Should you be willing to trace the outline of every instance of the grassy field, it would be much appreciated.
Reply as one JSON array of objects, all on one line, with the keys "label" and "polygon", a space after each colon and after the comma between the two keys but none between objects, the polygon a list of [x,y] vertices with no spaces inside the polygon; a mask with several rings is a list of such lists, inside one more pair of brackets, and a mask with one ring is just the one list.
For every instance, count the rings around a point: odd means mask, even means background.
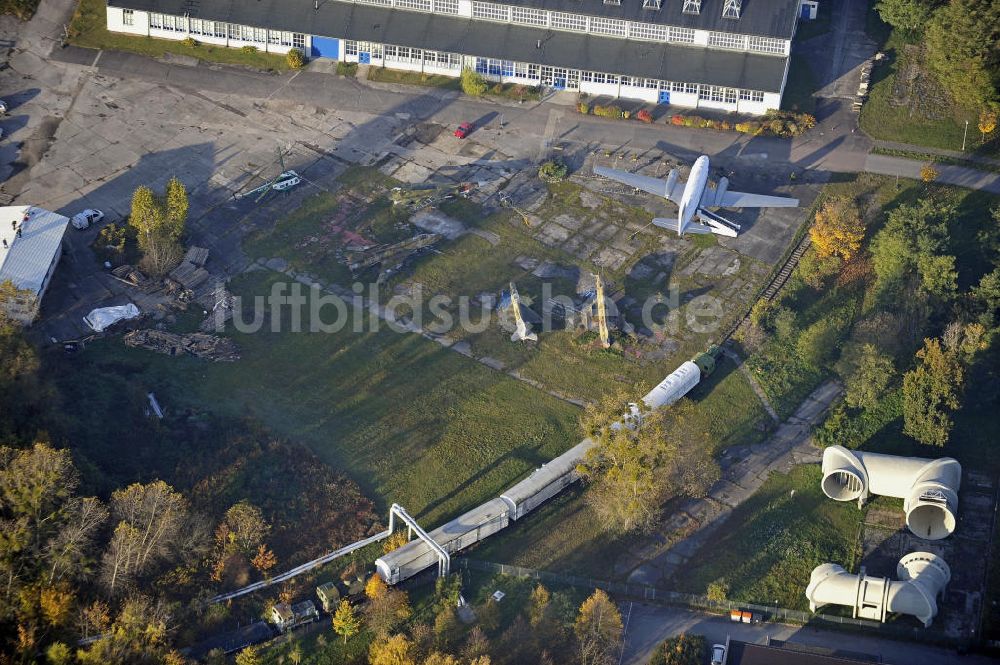
[{"label": "grassy field", "polygon": [[68,28],[70,43],[81,47],[126,51],[154,57],[161,57],[168,53],[194,57],[200,60],[233,65],[240,65],[263,70],[288,70],[285,56],[260,52],[245,52],[241,49],[199,44],[188,46],[179,41],[121,34],[109,32],[106,27],[106,2],[102,0],[81,0]]},{"label": "grassy field", "polygon": [[0,0],[0,14],[10,14],[22,20],[27,20],[31,18],[38,6],[38,0]]},{"label": "grassy field", "polygon": [[389,83],[398,83],[454,90],[461,90],[459,79],[455,77],[392,69],[384,67],[373,67],[369,67],[367,78],[371,81]]},{"label": "grassy field", "polygon": [[[395,501],[431,524],[496,495],[521,476],[575,443],[576,408],[416,336],[388,331],[358,334],[348,329],[339,333],[278,333],[234,334],[244,356],[236,363],[209,364],[123,348],[118,341],[108,341],[88,349],[86,366],[79,381],[95,381],[104,373],[141,375],[149,390],[154,390],[164,407],[176,413],[191,404],[206,407],[226,416],[253,416],[278,435],[308,446],[324,461],[349,473],[383,507]],[[267,294],[272,273],[257,273],[238,282],[237,294]]]},{"label": "grassy field", "polygon": [[888,61],[877,65],[874,71],[869,97],[861,110],[860,123],[863,130],[873,138],[958,151],[961,150],[967,120],[969,125],[966,149],[970,152],[981,150],[986,154],[998,154],[998,142],[981,148],[979,133],[976,128],[978,120],[978,110],[955,104],[927,70],[919,45],[908,43],[894,32],[882,50],[888,55]]},{"label": "grassy field", "polygon": [[673,579],[672,588],[703,595],[711,582],[723,579],[730,585],[729,598],[733,600],[779,605],[786,608],[809,609],[803,592],[813,568],[820,563],[837,562],[850,570],[856,556],[855,545],[861,514],[854,504],[833,502],[826,498],[820,487],[821,469],[812,465],[795,468],[790,474],[775,474],[748,500],[737,508],[717,535],[678,570]]},{"label": "grassy field", "polygon": [[[593,577],[599,579],[613,579],[616,559],[635,541],[634,535],[618,541],[608,537],[599,530],[596,519],[584,500],[582,486],[564,493],[536,510],[529,519],[519,521],[510,527],[502,539],[488,541],[476,549],[472,556],[485,560]],[[687,395],[697,405],[693,413],[709,434],[716,453],[729,446],[757,443],[765,436],[759,424],[766,422],[767,416],[746,379],[730,360],[724,359],[710,378]]]}]

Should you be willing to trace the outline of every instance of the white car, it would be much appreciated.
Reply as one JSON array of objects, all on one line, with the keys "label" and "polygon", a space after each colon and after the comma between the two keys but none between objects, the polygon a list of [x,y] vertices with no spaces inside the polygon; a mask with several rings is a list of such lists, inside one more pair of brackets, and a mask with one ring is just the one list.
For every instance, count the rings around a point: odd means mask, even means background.
[{"label": "white car", "polygon": [[71,221],[73,227],[80,230],[84,230],[104,219],[104,213],[99,210],[93,209],[87,209],[75,215],[74,215]]},{"label": "white car", "polygon": [[6,102],[2,100],[0,100],[0,115],[6,115],[8,108]]},{"label": "white car", "polygon": [[725,645],[719,644],[715,644],[712,648],[712,656],[711,665],[724,665],[726,658],[726,649]]}]

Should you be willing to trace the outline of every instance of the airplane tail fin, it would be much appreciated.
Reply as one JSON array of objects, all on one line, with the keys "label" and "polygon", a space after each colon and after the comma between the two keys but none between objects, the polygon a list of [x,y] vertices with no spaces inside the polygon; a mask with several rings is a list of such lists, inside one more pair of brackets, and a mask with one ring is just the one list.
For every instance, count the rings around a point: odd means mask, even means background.
[{"label": "airplane tail fin", "polygon": [[511,341],[537,341],[537,334],[528,331],[526,325],[523,321],[519,321],[515,331],[511,336]]}]

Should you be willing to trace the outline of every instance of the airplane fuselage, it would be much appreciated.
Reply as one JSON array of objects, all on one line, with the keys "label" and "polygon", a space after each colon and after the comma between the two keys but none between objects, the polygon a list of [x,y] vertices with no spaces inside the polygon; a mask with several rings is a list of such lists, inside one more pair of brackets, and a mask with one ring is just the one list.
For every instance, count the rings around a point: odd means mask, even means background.
[{"label": "airplane fuselage", "polygon": [[703,155],[696,160],[693,165],[682,195],[678,211],[678,235],[682,235],[697,213],[699,205],[703,197],[708,180],[710,171],[709,158]]}]

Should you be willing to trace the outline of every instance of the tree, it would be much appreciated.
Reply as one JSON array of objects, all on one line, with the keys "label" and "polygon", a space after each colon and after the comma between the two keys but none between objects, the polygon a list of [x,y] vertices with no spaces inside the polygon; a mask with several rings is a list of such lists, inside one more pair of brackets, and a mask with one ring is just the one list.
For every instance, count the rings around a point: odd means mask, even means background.
[{"label": "tree", "polygon": [[54,642],[47,647],[45,651],[46,662],[50,665],[71,665],[72,661],[72,653],[67,645],[61,642]]},{"label": "tree", "polygon": [[277,564],[277,559],[273,551],[262,544],[258,546],[257,552],[251,561],[251,564],[264,575]]},{"label": "tree", "polygon": [[176,177],[172,177],[167,184],[165,197],[166,217],[166,230],[171,239],[178,240],[183,236],[188,215],[189,203],[185,185]]},{"label": "tree", "polygon": [[799,337],[796,343],[796,351],[800,358],[810,366],[818,369],[823,367],[832,359],[838,348],[851,321],[845,312],[833,312],[815,322],[805,329]]},{"label": "tree", "polygon": [[462,655],[466,660],[471,661],[483,656],[488,657],[490,650],[489,640],[481,627],[477,625],[470,630],[464,647],[462,651]]},{"label": "tree", "polygon": [[49,626],[60,627],[67,622],[74,600],[73,594],[66,584],[55,587],[43,587],[39,594],[39,606],[45,621]]},{"label": "tree", "polygon": [[255,646],[248,646],[241,650],[237,655],[235,659],[235,665],[260,665],[261,659]]},{"label": "tree", "polygon": [[423,665],[460,665],[460,661],[455,657],[451,655],[435,651],[428,655],[428,657],[424,660]]},{"label": "tree", "polygon": [[700,665],[705,662],[707,647],[707,642],[703,636],[682,633],[681,635],[669,638],[657,646],[650,662],[659,665]]},{"label": "tree", "polygon": [[136,483],[114,492],[111,499],[111,513],[116,524],[110,544],[102,560],[102,581],[110,594],[119,593],[131,583],[135,576],[144,573],[154,564],[167,559],[174,551],[174,545],[187,518],[187,506],[184,498],[163,481],[155,481],[145,485]]},{"label": "tree", "polygon": [[493,633],[498,629],[500,622],[500,614],[498,605],[494,599],[490,596],[476,611],[479,620],[479,624],[486,633]]},{"label": "tree", "polygon": [[909,292],[917,290],[927,293],[923,284],[934,287],[936,280],[934,276],[923,272],[938,270],[940,263],[932,257],[946,256],[949,241],[948,224],[955,214],[953,206],[938,203],[931,199],[923,199],[912,205],[902,205],[890,212],[886,224],[874,237],[871,244],[871,250],[878,294],[887,300],[900,301]]},{"label": "tree", "polygon": [[371,599],[364,610],[367,623],[373,632],[379,636],[386,636],[411,616],[412,612],[406,592],[393,589],[388,589]]},{"label": "tree", "polygon": [[233,505],[226,511],[225,516],[216,533],[216,539],[224,545],[231,545],[244,554],[250,557],[270,532],[270,526],[264,518],[259,508],[246,501],[242,501]]},{"label": "tree", "polygon": [[599,444],[590,450],[579,470],[589,482],[587,500],[604,530],[614,533],[622,533],[649,528],[654,522],[661,505],[673,496],[702,496],[719,477],[719,469],[709,452],[710,446],[707,432],[695,422],[691,403],[681,402],[668,409],[649,410],[641,401],[628,427],[617,425],[632,408],[624,390],[609,395],[586,409],[580,422],[584,433]]},{"label": "tree", "polygon": [[596,590],[581,606],[574,626],[574,632],[578,638],[581,665],[600,665],[614,662],[613,653],[621,637],[623,627],[620,614],[616,606],[603,590]]},{"label": "tree", "polygon": [[935,12],[928,23],[925,42],[927,62],[944,88],[950,93],[953,99],[975,107],[986,107],[997,98],[998,81],[1000,77],[1000,41],[996,36],[996,26],[1000,24],[1000,3],[995,0],[951,0]]},{"label": "tree", "polygon": [[375,600],[379,598],[389,591],[389,588],[378,574],[373,574],[366,583],[365,588],[365,595],[370,600]]},{"label": "tree", "polygon": [[895,374],[895,370],[892,358],[882,353],[872,344],[865,344],[861,346],[856,365],[846,380],[846,387],[845,400],[848,405],[857,408],[866,408],[874,406],[886,391]]},{"label": "tree", "polygon": [[441,607],[436,614],[433,629],[436,645],[442,649],[446,649],[450,647],[452,643],[456,638],[459,631],[459,624],[454,607]]},{"label": "tree", "polygon": [[1000,316],[1000,266],[982,277],[978,286],[973,290],[972,294],[977,306],[982,311],[980,319],[986,327],[995,326]]},{"label": "tree", "polygon": [[248,646],[241,650],[237,655],[235,659],[236,665],[258,665],[261,663],[261,659],[257,649],[255,646]]},{"label": "tree", "polygon": [[837,197],[826,201],[816,214],[815,219],[809,231],[812,242],[820,258],[836,256],[846,261],[852,258],[860,248],[864,235],[864,225],[853,201],[845,197]]},{"label": "tree", "polygon": [[138,245],[143,254],[143,268],[155,277],[162,277],[179,262],[182,252],[179,241],[183,233],[187,212],[187,198],[183,186],[178,180],[172,179],[168,185],[166,200],[160,201],[149,187],[141,186],[134,191],[128,225],[135,229]]},{"label": "tree", "polygon": [[406,531],[401,530],[393,532],[382,544],[383,554],[387,554],[401,547],[409,542]]},{"label": "tree", "polygon": [[463,92],[468,95],[478,97],[483,96],[486,92],[488,86],[485,78],[471,68],[464,68],[461,74],[460,83]]},{"label": "tree", "polygon": [[302,658],[302,652],[300,644],[298,642],[294,642],[291,646],[288,653],[289,659],[293,665],[300,665]]},{"label": "tree", "polygon": [[884,22],[905,33],[912,35],[921,34],[936,5],[922,0],[878,0],[875,7],[881,18]]},{"label": "tree", "polygon": [[723,602],[727,600],[730,589],[730,584],[723,578],[721,578],[709,583],[706,592],[706,596],[710,601],[717,602]]},{"label": "tree", "polygon": [[926,339],[924,347],[916,354],[921,364],[904,376],[903,388],[904,400],[903,404],[904,432],[925,444],[942,446],[947,443],[953,423],[949,414],[959,407],[958,393],[964,379],[964,372],[954,353],[946,351],[938,339]]},{"label": "tree", "polygon": [[933,164],[926,164],[920,168],[920,179],[925,183],[932,183],[939,177],[939,173]]},{"label": "tree", "polygon": [[295,48],[291,48],[286,55],[286,62],[290,69],[297,70],[301,69],[305,64],[305,60],[302,50]]},{"label": "tree", "polygon": [[532,592],[530,598],[528,612],[529,622],[532,627],[536,628],[549,618],[549,614],[551,599],[551,594],[543,585],[538,584]]},{"label": "tree", "polygon": [[985,144],[986,140],[986,136],[992,133],[996,129],[998,120],[998,112],[996,108],[984,108],[980,113],[977,127],[981,133],[981,142]]},{"label": "tree", "polygon": [[391,637],[378,638],[371,643],[369,651],[369,665],[416,665],[412,652],[414,647],[406,635],[398,634]]},{"label": "tree", "polygon": [[77,650],[77,660],[80,665],[139,665],[159,663],[163,662],[170,650],[166,640],[167,630],[167,615],[164,605],[152,603],[149,599],[139,596],[131,596],[123,602],[121,610],[110,628],[88,647]]},{"label": "tree", "polygon": [[346,600],[341,600],[334,614],[332,621],[333,629],[335,633],[343,637],[345,645],[349,638],[354,636],[359,632],[361,625],[361,621],[352,605]]}]

